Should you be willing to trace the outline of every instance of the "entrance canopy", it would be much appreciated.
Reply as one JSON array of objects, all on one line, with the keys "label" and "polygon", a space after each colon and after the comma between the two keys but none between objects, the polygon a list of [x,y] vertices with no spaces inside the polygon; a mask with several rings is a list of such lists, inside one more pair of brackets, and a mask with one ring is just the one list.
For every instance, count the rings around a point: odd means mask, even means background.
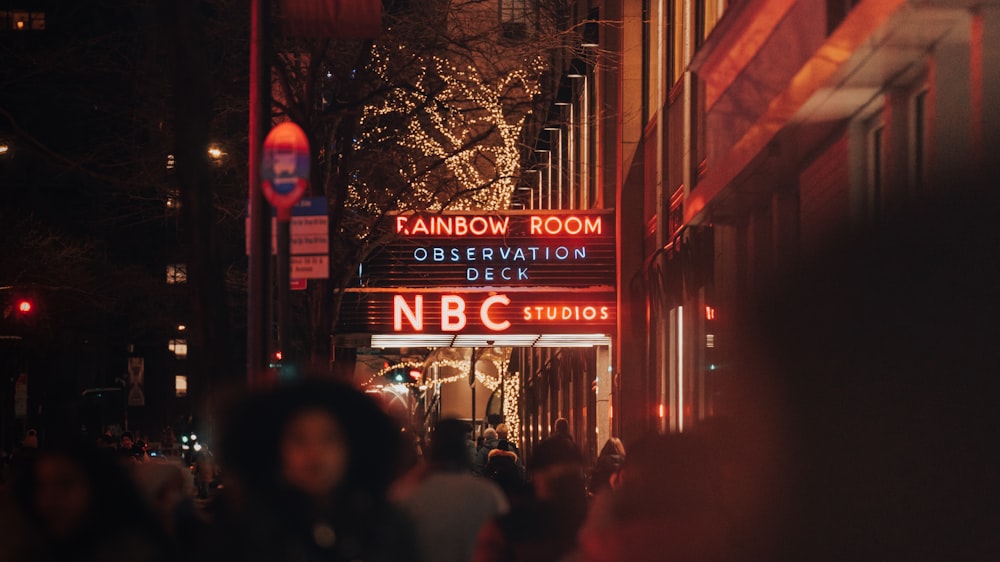
[{"label": "entrance canopy", "polygon": [[452,213],[430,214],[398,214],[391,217],[396,238],[361,265],[357,282],[346,292],[337,333],[354,335],[337,339],[368,347],[568,347],[608,345],[617,321],[615,234],[612,211],[510,211],[492,214]]}]

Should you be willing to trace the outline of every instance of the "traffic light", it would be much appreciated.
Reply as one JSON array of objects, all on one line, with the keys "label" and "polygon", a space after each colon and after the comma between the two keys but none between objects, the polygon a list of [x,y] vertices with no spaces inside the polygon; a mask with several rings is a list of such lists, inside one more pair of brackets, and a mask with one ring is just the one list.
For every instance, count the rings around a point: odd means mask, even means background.
[{"label": "traffic light", "polygon": [[10,300],[3,309],[3,319],[12,319],[22,321],[30,319],[35,315],[36,309],[35,303],[32,299],[25,297],[21,297]]},{"label": "traffic light", "polygon": [[420,384],[422,377],[422,371],[414,368],[408,369],[404,367],[397,367],[386,372],[384,375],[388,382],[400,384]]}]

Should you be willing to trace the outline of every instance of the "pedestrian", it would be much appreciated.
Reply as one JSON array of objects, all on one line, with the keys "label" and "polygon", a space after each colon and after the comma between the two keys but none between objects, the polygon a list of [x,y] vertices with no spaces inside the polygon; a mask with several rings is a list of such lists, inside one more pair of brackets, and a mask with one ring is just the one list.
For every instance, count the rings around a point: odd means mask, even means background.
[{"label": "pedestrian", "polygon": [[618,486],[618,475],[626,460],[625,447],[621,440],[615,437],[610,437],[602,448],[591,472],[589,492],[592,498],[604,489],[612,489]]},{"label": "pedestrian", "polygon": [[483,433],[483,444],[478,448],[472,472],[478,475],[483,475],[483,470],[488,460],[489,453],[493,450],[497,448],[498,440],[498,432],[493,428],[487,428]]},{"label": "pedestrian", "polygon": [[499,448],[490,451],[488,461],[484,468],[483,475],[497,483],[504,492],[511,504],[518,502],[525,494],[525,474],[516,454]]},{"label": "pedestrian", "polygon": [[554,423],[553,432],[550,438],[558,438],[567,439],[573,442],[573,438],[570,432],[568,419],[560,417]]},{"label": "pedestrian", "polygon": [[12,542],[19,542],[20,546],[12,546],[10,550],[21,553],[22,560],[41,561],[163,562],[167,560],[167,541],[121,465],[109,454],[88,444],[68,443],[51,445],[41,450],[13,485],[14,497],[26,527],[21,534],[7,537]]},{"label": "pedestrian", "polygon": [[579,534],[580,544],[576,559],[582,562],[616,562],[622,560],[638,562],[658,562],[666,558],[673,561],[708,562],[734,559],[729,540],[729,526],[720,502],[718,465],[711,456],[711,450],[703,436],[685,433],[652,436],[637,444],[621,472],[620,486],[616,491],[605,490],[594,499],[589,516]]},{"label": "pedestrian", "polygon": [[541,441],[536,447],[528,464],[532,494],[526,501],[514,504],[509,513],[496,519],[482,529],[478,538],[474,561],[479,562],[543,562],[561,559],[575,551],[577,533],[587,513],[587,500],[584,476],[584,464],[582,455],[571,439],[556,438]]},{"label": "pedestrian", "polygon": [[151,460],[135,467],[133,476],[140,494],[165,533],[173,554],[172,558],[178,560],[192,560],[197,553],[197,548],[206,528],[206,522],[200,514],[194,503],[193,480],[190,470],[179,464],[168,460],[158,459]]},{"label": "pedestrian", "polygon": [[134,435],[130,432],[126,431],[121,434],[119,441],[119,450],[126,453],[130,455],[132,452],[135,444],[135,440]]},{"label": "pedestrian", "polygon": [[521,459],[521,453],[515,442],[509,440],[509,426],[505,423],[501,423],[496,426],[496,430],[498,437],[497,448],[514,453],[517,455],[519,462]]},{"label": "pedestrian", "polygon": [[196,453],[194,459],[194,477],[197,494],[198,499],[208,499],[210,490],[214,489],[218,474],[218,470],[213,456],[211,452],[207,450],[203,450]]},{"label": "pedestrian", "polygon": [[423,559],[430,562],[468,562],[472,559],[478,533],[483,525],[508,510],[508,503],[502,491],[495,482],[471,474],[466,451],[466,424],[456,419],[445,419],[436,424],[430,436],[428,471],[421,482],[410,491],[409,495],[400,499],[400,505],[410,514],[416,525],[419,547]]},{"label": "pedestrian", "polygon": [[360,560],[379,562],[418,560],[412,527],[403,513],[387,502],[386,491],[399,472],[401,450],[400,429],[371,398],[350,385],[317,379],[282,385],[271,392],[256,394],[241,403],[228,417],[223,434],[221,453],[227,478],[225,505],[219,512],[219,520],[204,551],[208,560],[232,559],[252,562],[282,560],[311,561],[332,560],[337,561]]}]

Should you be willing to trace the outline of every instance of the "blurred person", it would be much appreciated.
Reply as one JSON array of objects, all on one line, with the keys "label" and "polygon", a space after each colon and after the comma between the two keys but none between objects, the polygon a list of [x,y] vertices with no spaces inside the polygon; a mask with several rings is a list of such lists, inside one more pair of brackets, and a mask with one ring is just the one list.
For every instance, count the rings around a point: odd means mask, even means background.
[{"label": "blurred person", "polygon": [[554,422],[553,431],[549,438],[559,438],[566,439],[574,441],[569,428],[569,423],[567,419],[560,417]]},{"label": "blurred person", "polygon": [[513,504],[521,499],[525,493],[526,484],[524,470],[518,462],[519,460],[515,453],[498,448],[490,452],[482,475],[497,483],[504,492],[509,502]]},{"label": "blurred person", "polygon": [[473,473],[479,475],[483,475],[483,470],[487,462],[489,453],[493,450],[497,448],[498,440],[498,432],[493,428],[487,428],[483,433],[483,442],[477,451],[473,467]]},{"label": "blurred person", "polygon": [[179,464],[168,460],[150,459],[150,461],[136,467],[133,476],[141,496],[164,532],[171,545],[172,559],[189,560],[196,556],[195,549],[202,539],[207,524],[194,505],[194,486],[191,472]]},{"label": "blurred person", "polygon": [[482,526],[498,515],[508,511],[508,503],[501,489],[492,481],[471,474],[467,452],[467,424],[456,419],[445,419],[437,423],[429,437],[428,469],[422,480],[404,497],[400,498],[399,503],[411,516],[416,526],[420,554],[424,560],[432,562],[467,562],[472,559],[477,534]]},{"label": "blurred person", "polygon": [[[771,425],[750,436],[756,450],[765,447],[776,464],[767,477],[734,488],[731,504],[740,507],[741,547],[764,559],[785,560],[1000,560],[1000,542],[997,522],[998,408],[1000,361],[995,353],[1000,303],[1000,196],[994,175],[983,181],[970,181],[964,167],[940,176],[947,181],[924,187],[923,198],[893,201],[871,227],[841,233],[790,271],[740,315],[741,350],[750,361],[728,390],[741,423],[767,419]],[[762,498],[748,493],[765,488]]]},{"label": "blurred person", "polygon": [[37,449],[39,445],[37,433],[37,430],[33,429],[28,429],[24,438],[22,441],[22,447],[26,449]]},{"label": "blurred person", "polygon": [[198,499],[208,499],[210,491],[215,487],[219,473],[214,457],[210,451],[203,450],[197,452],[194,457],[193,469],[195,485]]},{"label": "blurred person", "polygon": [[17,443],[6,459],[6,465],[4,468],[3,481],[15,479],[29,467],[38,453],[38,445],[37,432],[33,429],[28,429],[24,439]]},{"label": "blurred person", "polygon": [[115,449],[115,444],[114,439],[109,435],[105,434],[101,434],[97,436],[95,441],[96,447],[100,449],[113,450]]},{"label": "blurred person", "polygon": [[575,551],[577,533],[587,513],[587,500],[584,476],[584,463],[582,454],[571,440],[557,437],[541,441],[535,448],[528,465],[531,493],[524,501],[515,503],[509,513],[495,519],[483,528],[478,537],[474,561],[479,562],[538,562],[558,560]]},{"label": "blurred person", "polygon": [[294,560],[298,561],[327,560],[405,561],[418,559],[410,521],[386,500],[387,488],[400,471],[400,430],[369,396],[346,384],[316,379],[282,385],[270,392],[256,394],[241,402],[227,419],[220,451],[228,479],[219,514],[203,553],[207,560],[232,559],[251,561]]},{"label": "blurred person", "polygon": [[19,551],[22,560],[41,561],[159,561],[168,560],[165,537],[139,496],[128,477],[113,456],[88,446],[73,443],[56,445],[42,450],[14,484],[14,496],[28,532],[10,539],[22,541]]},{"label": "blurred person", "polygon": [[618,487],[618,475],[624,464],[626,459],[624,443],[616,437],[611,437],[606,441],[599,454],[591,473],[588,489],[591,496],[594,496],[603,490]]},{"label": "blurred person", "polygon": [[624,458],[626,455],[626,450],[623,442],[618,437],[610,437],[605,443],[599,453],[599,456],[616,455]]},{"label": "blurred person", "polygon": [[[721,561],[731,559],[728,525],[719,501],[719,481],[717,464],[711,456],[711,450],[700,436],[685,433],[651,436],[638,443],[622,468],[618,489],[604,488],[595,499],[590,513],[580,533],[580,549],[576,558],[582,562],[610,562],[624,560],[640,562],[673,561]],[[619,457],[613,453],[604,458]]]},{"label": "blurred person", "polygon": [[500,423],[496,428],[498,439],[497,448],[515,453],[520,461],[521,454],[519,449],[515,443],[509,439],[509,426],[505,423]]}]

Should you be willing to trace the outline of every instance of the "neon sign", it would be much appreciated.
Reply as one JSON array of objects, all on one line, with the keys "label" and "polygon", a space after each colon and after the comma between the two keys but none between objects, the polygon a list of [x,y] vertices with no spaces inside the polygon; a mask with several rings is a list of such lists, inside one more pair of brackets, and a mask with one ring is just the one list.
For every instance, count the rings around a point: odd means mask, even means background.
[{"label": "neon sign", "polygon": [[480,333],[513,334],[546,333],[579,333],[612,332],[615,326],[616,310],[614,291],[588,291],[580,295],[558,291],[543,290],[535,291],[462,291],[402,291],[381,290],[373,292],[350,292],[341,313],[341,327],[345,330],[362,332],[402,334],[411,333],[435,334]]},{"label": "neon sign", "polygon": [[382,334],[462,335],[473,334],[526,337],[549,334],[607,334],[615,332],[617,313],[615,284],[616,254],[613,215],[610,211],[514,211],[498,214],[447,213],[431,215],[401,214],[390,217],[396,239],[364,261],[354,287],[347,290],[337,331]]},{"label": "neon sign", "polygon": [[542,213],[536,212],[513,212],[503,215],[397,215],[391,220],[398,238],[364,262],[357,285],[370,288],[409,287],[476,287],[539,286],[580,287],[613,286],[616,260],[612,214],[604,212]]}]

